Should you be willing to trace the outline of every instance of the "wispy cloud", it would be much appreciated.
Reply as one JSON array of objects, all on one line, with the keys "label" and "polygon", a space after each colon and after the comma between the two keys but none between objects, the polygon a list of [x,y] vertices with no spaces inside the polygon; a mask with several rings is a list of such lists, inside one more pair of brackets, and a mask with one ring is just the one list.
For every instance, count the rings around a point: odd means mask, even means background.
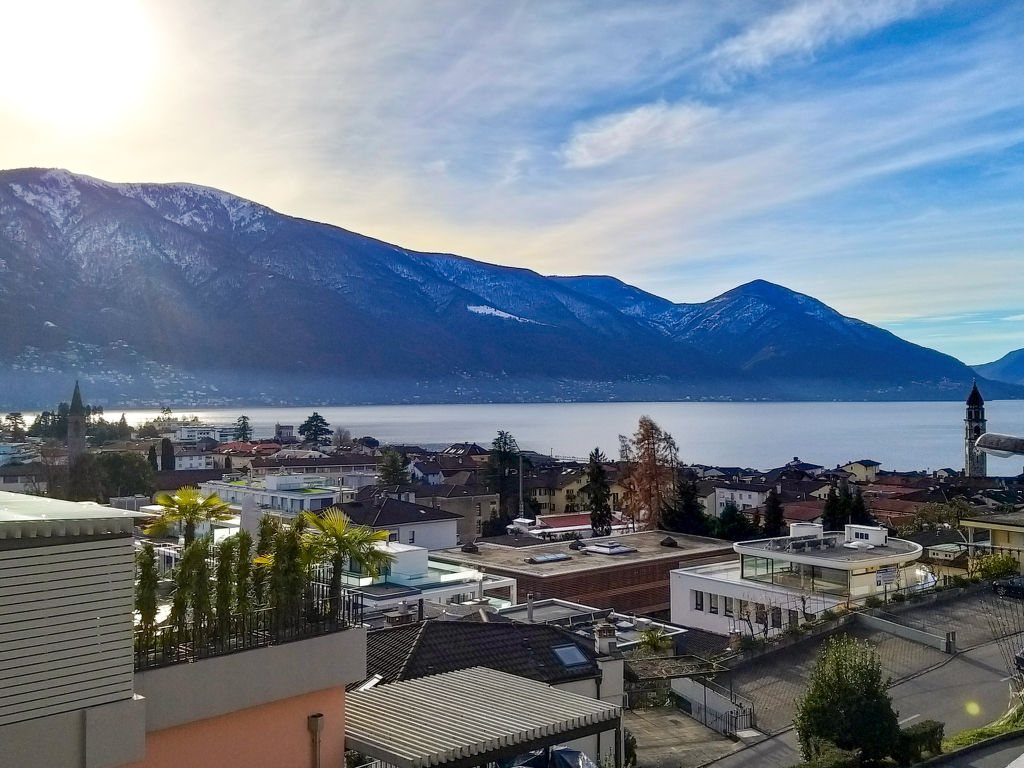
[{"label": "wispy cloud", "polygon": [[759,20],[743,31],[717,45],[709,56],[712,66],[708,76],[713,84],[724,85],[744,76],[766,69],[780,59],[812,55],[823,47],[848,41],[918,14],[939,4],[936,0],[861,0],[855,3],[844,0],[803,0]]}]

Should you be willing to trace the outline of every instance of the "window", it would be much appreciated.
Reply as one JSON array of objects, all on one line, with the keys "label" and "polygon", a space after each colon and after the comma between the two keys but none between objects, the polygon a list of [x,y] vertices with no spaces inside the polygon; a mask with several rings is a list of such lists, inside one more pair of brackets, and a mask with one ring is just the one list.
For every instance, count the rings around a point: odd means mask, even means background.
[{"label": "window", "polygon": [[409,533],[409,544],[414,544],[415,542],[415,531],[413,528]]},{"label": "window", "polygon": [[714,614],[718,614],[718,600],[719,596],[716,594],[709,594],[709,613]]},{"label": "window", "polygon": [[475,504],[475,511],[477,516],[481,516],[481,505],[479,502]]},{"label": "window", "polygon": [[729,597],[724,597],[724,615],[727,617],[732,617],[734,614],[733,598]]},{"label": "window", "polygon": [[704,611],[704,593],[701,591],[692,590],[694,610],[699,611]]},{"label": "window", "polygon": [[476,533],[478,536],[482,534],[482,521],[479,519],[477,519],[476,524]]},{"label": "window", "polygon": [[565,645],[563,646],[555,646],[552,650],[561,664],[566,667],[572,667],[587,664],[589,660],[577,645]]},{"label": "window", "polygon": [[782,624],[782,610],[780,606],[776,606],[771,608],[771,624],[772,628],[781,628]]}]

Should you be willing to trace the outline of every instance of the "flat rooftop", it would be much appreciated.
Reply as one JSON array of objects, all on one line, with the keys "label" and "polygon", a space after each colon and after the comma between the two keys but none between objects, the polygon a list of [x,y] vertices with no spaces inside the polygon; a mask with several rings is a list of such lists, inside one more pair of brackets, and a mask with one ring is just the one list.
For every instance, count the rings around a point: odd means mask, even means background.
[{"label": "flat rooftop", "polygon": [[974,525],[979,525],[983,526],[989,524],[1024,527],[1024,511],[1013,512],[985,515],[980,515],[969,518],[962,518],[961,523],[970,527]]},{"label": "flat rooftop", "polygon": [[[483,542],[476,543],[477,552],[465,552],[459,547],[432,552],[432,557],[437,560],[485,569],[489,568],[535,576],[554,576],[633,564],[638,565],[661,561],[682,561],[722,555],[733,555],[732,542],[712,538],[692,536],[661,531],[648,531],[579,541],[580,546],[593,547],[610,542],[617,542],[634,551],[624,551],[614,554],[590,553],[570,547],[571,541],[554,542],[525,547],[509,547]],[[669,536],[677,542],[675,547],[665,546],[662,542]]]},{"label": "flat rooftop", "polygon": [[25,494],[0,491],[0,524],[9,523],[127,519],[150,517],[148,513],[138,512],[105,506],[92,502],[74,502]]},{"label": "flat rooftop", "polygon": [[817,559],[828,562],[843,563],[852,563],[902,555],[919,555],[923,549],[918,545],[905,540],[888,537],[885,545],[874,544],[869,547],[846,548],[845,532],[825,532],[820,540],[809,540],[805,537],[797,537],[796,542],[790,537],[783,537],[737,542],[736,551],[749,555],[753,549],[768,556],[783,559],[788,555]]}]

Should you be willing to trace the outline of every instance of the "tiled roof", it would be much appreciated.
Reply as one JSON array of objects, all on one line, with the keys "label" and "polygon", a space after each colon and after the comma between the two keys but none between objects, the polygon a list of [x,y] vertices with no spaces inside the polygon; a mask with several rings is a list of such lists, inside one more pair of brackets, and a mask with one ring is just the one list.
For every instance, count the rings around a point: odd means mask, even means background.
[{"label": "tiled roof", "polygon": [[459,520],[461,516],[444,510],[389,498],[385,498],[375,502],[354,501],[340,505],[345,514],[356,524],[374,528],[383,528],[398,525],[446,520]]},{"label": "tiled roof", "polygon": [[254,459],[251,464],[255,468],[264,468],[298,466],[333,467],[356,466],[361,465],[380,464],[380,457],[358,454],[345,454],[321,458],[295,459],[276,459],[272,458]]},{"label": "tiled roof", "polygon": [[[508,622],[491,623],[429,620],[423,622],[371,632],[367,637],[367,676],[380,675],[384,683],[411,679],[478,666],[482,666],[549,684],[593,677],[598,674],[597,654],[588,641],[584,641],[559,627]],[[567,645],[577,646],[585,659],[584,663],[566,667],[552,649]]]}]

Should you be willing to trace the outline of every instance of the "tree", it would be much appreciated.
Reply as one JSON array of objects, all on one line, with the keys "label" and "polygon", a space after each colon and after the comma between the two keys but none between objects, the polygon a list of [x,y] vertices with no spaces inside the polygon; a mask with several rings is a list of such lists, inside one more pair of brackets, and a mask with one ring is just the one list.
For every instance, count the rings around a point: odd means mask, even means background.
[{"label": "tree", "polygon": [[147,456],[147,460],[153,471],[155,472],[159,470],[159,465],[155,445],[150,445],[149,450]]},{"label": "tree", "polygon": [[588,457],[588,464],[584,472],[585,483],[580,491],[590,509],[592,532],[594,536],[607,536],[611,534],[612,526],[611,491],[605,468],[606,458],[599,448],[595,447]]},{"label": "tree", "polygon": [[157,597],[158,577],[155,551],[152,543],[146,541],[136,556],[137,587],[135,593],[135,609],[140,613],[140,625],[144,633],[148,635],[154,627],[157,610]]},{"label": "tree", "polygon": [[310,417],[299,426],[298,432],[307,442],[319,444],[332,433],[326,420],[318,412],[313,412]]},{"label": "tree", "polygon": [[517,442],[510,432],[501,430],[492,442],[492,447],[486,463],[486,475],[491,489],[499,494],[499,514],[494,524],[503,529],[506,522],[514,518],[518,514],[519,500],[519,475],[520,451]]},{"label": "tree", "polygon": [[908,525],[900,527],[899,534],[906,534],[943,527],[959,527],[961,518],[971,516],[973,511],[969,502],[964,497],[957,497],[945,503],[924,503],[916,511],[913,521]]},{"label": "tree", "polygon": [[875,652],[869,645],[844,635],[837,635],[828,639],[822,648],[805,694],[798,703],[795,724],[804,758],[813,759],[815,744],[820,741],[830,742],[843,749],[859,749],[866,761],[879,761],[895,752],[899,742],[899,725],[887,689],[890,681],[883,677],[881,665]]},{"label": "tree", "polygon": [[276,535],[279,526],[272,516],[264,514],[260,519],[257,530],[257,539],[255,551],[256,556],[252,573],[252,583],[253,599],[258,606],[265,603],[268,575],[268,563],[265,559],[272,554]]},{"label": "tree", "polygon": [[636,647],[644,655],[649,655],[653,656],[662,655],[673,647],[673,640],[663,626],[652,626],[642,630]]},{"label": "tree", "polygon": [[637,430],[632,437],[620,435],[620,457],[627,468],[621,482],[625,490],[623,502],[623,509],[631,519],[635,528],[651,529],[655,527],[664,504],[671,498],[678,465],[678,450],[672,435],[662,430],[649,416],[641,416]]},{"label": "tree", "polygon": [[338,507],[330,507],[317,514],[306,512],[302,514],[309,526],[319,554],[331,563],[331,578],[329,590],[329,610],[332,617],[337,618],[342,586],[342,574],[346,565],[352,570],[360,569],[376,579],[392,561],[394,557],[384,548],[380,546],[388,541],[389,533],[352,524],[348,517]]},{"label": "tree", "polygon": [[688,479],[681,474],[677,474],[673,497],[662,506],[661,519],[661,526],[666,530],[685,534],[702,536],[710,533],[713,526],[713,520],[705,513],[701,504],[698,499],[696,486],[694,482]]},{"label": "tree", "polygon": [[121,453],[110,452],[98,454],[97,459],[101,473],[104,501],[114,496],[141,495],[151,495],[155,489],[153,470],[147,460],[137,453]]},{"label": "tree", "polygon": [[236,419],[233,439],[237,441],[247,442],[251,440],[253,435],[253,431],[250,425],[249,417],[245,415],[241,415]]},{"label": "tree", "polygon": [[195,539],[195,529],[198,524],[204,522],[222,521],[231,517],[230,506],[215,494],[204,496],[198,488],[193,486],[185,486],[170,494],[161,491],[155,498],[155,503],[163,508],[161,516],[145,528],[146,534],[163,535],[171,524],[182,524],[184,528],[184,543],[187,548]]},{"label": "tree", "polygon": [[334,431],[332,438],[332,445],[338,447],[351,445],[352,441],[351,432],[345,428],[339,428]]},{"label": "tree", "polygon": [[215,609],[219,633],[222,637],[227,635],[230,631],[230,619],[234,603],[233,576],[235,569],[235,536],[224,539],[217,547],[217,563],[215,575],[216,582],[215,599]]},{"label": "tree", "polygon": [[994,580],[1016,575],[1019,570],[1019,563],[1013,555],[1007,552],[994,552],[973,557],[969,563],[971,572],[984,580]]},{"label": "tree", "polygon": [[758,529],[738,508],[733,502],[728,502],[717,521],[715,533],[718,537],[732,541],[740,541],[754,538],[758,533]]},{"label": "tree", "polygon": [[766,497],[763,527],[763,532],[766,537],[777,537],[783,534],[784,525],[783,508],[776,489],[772,488]]},{"label": "tree", "polygon": [[251,609],[252,575],[252,552],[253,542],[251,534],[243,529],[237,534],[235,568],[235,607],[238,614],[243,617],[247,615]]},{"label": "tree", "polygon": [[385,485],[404,485],[410,482],[409,474],[405,468],[405,463],[401,454],[396,451],[388,449],[384,452],[378,470],[380,484]]},{"label": "tree", "polygon": [[166,471],[171,471],[175,470],[176,461],[175,460],[175,453],[173,444],[169,438],[163,438],[161,441],[161,470]]},{"label": "tree", "polygon": [[94,454],[84,453],[76,458],[69,470],[66,497],[72,501],[92,501],[104,503],[108,500],[104,496],[104,478],[102,470]]},{"label": "tree", "polygon": [[843,500],[833,487],[829,490],[822,513],[822,522],[825,531],[833,531],[842,530],[846,524],[848,517]]},{"label": "tree", "polygon": [[862,494],[859,487],[852,497],[849,508],[849,513],[850,523],[861,525],[876,525],[876,521],[872,517],[868,510]]},{"label": "tree", "polygon": [[23,442],[26,437],[26,427],[23,414],[19,412],[11,412],[6,415],[4,430],[9,441],[14,442]]}]

